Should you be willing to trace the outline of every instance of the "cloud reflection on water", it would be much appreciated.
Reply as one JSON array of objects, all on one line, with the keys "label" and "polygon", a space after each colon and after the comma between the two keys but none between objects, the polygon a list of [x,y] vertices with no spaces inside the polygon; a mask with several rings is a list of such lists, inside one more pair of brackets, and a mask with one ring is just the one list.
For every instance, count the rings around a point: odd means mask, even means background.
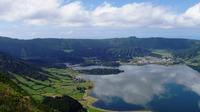
[{"label": "cloud reflection on water", "polygon": [[94,81],[95,85],[94,89],[93,91],[96,96],[102,100],[106,101],[108,97],[118,97],[122,99],[127,103],[144,105],[152,100],[155,95],[161,95],[161,94],[166,92],[167,90],[165,87],[166,84],[174,83],[182,85],[186,87],[187,89],[192,91],[200,95],[200,74],[196,71],[185,65],[179,65],[167,66],[155,65],[135,66],[129,65],[125,65],[120,67],[120,69],[124,70],[126,72],[121,73],[118,75],[96,76],[84,76],[84,78]]}]

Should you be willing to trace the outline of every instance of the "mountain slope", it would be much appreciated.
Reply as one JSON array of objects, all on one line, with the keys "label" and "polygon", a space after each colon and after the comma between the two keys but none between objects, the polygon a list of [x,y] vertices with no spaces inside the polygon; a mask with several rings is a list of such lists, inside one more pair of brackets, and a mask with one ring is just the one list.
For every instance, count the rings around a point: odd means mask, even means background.
[{"label": "mountain slope", "polygon": [[[75,63],[79,63],[84,61],[85,57],[95,57],[102,60],[115,60],[123,58],[131,58],[137,56],[146,56],[151,55],[151,50],[158,49],[162,49],[171,51],[174,55],[178,56],[183,57],[185,52],[195,49],[199,50],[200,41],[196,40],[182,39],[157,38],[138,38],[134,37],[124,38],[102,39],[94,40],[96,39],[44,39],[22,40],[14,39],[2,37],[0,39],[0,51],[4,52],[11,55],[15,57],[22,58],[27,60],[31,60],[31,62],[41,62],[39,61],[50,63],[57,63],[64,62]],[[192,52],[188,52],[188,55],[196,55]]]},{"label": "mountain slope", "polygon": [[34,66],[29,63],[28,63],[23,60],[15,58],[12,57],[4,54],[5,53],[0,53],[0,70],[8,72],[11,74],[15,74],[22,75],[24,77],[28,77],[33,78],[39,80],[47,80],[48,78],[44,71],[41,70],[41,69]]},{"label": "mountain slope", "polygon": [[30,96],[29,96],[21,89],[14,83],[9,79],[6,77],[6,73],[4,73],[0,72],[0,112],[43,112],[36,106],[35,106],[33,101]]},{"label": "mountain slope", "polygon": [[[39,94],[43,97],[41,100],[45,99],[45,100],[41,102],[35,99],[34,98],[30,92],[23,88],[27,88],[31,87],[30,83],[34,83],[38,88],[38,86],[40,87],[41,86],[39,82],[43,82],[48,80],[49,77],[54,78],[48,72],[41,69],[30,64],[23,60],[15,58],[12,57],[2,53],[0,53],[0,112],[72,112],[70,111],[77,112],[84,112],[86,111],[80,103],[76,100],[68,96],[60,97],[59,96],[57,100],[52,97],[46,97],[41,94]],[[22,85],[26,82],[15,81],[19,79],[16,78],[20,78],[26,80],[29,84]],[[54,104],[59,104],[61,105],[54,106]],[[34,90],[30,88],[30,90],[34,91]],[[50,87],[49,85],[46,86]],[[23,85],[23,87],[20,86]]]}]

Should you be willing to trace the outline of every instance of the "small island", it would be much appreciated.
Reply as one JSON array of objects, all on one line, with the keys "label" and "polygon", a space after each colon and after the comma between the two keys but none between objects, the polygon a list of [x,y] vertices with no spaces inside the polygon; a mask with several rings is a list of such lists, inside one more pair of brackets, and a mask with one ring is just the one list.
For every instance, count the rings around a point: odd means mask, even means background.
[{"label": "small island", "polygon": [[117,74],[124,72],[123,70],[117,69],[112,69],[108,68],[110,69],[106,68],[97,68],[93,69],[81,70],[78,71],[83,74],[94,75],[104,75]]}]

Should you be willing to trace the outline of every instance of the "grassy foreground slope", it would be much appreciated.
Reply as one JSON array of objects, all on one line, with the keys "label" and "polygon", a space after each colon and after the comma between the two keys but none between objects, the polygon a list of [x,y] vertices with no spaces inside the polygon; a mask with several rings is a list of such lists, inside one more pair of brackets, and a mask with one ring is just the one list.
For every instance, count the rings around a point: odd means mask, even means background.
[{"label": "grassy foreground slope", "polygon": [[75,77],[77,74],[73,71],[70,69],[58,69],[52,68],[46,70],[49,72],[49,76],[48,80],[43,81],[39,80],[34,80],[36,79],[25,77],[27,78],[22,77],[18,75],[13,75],[16,77],[12,80],[16,83],[19,83],[17,84],[31,95],[33,96],[33,98],[40,102],[42,102],[44,98],[44,97],[49,96],[55,97],[56,96],[68,95],[78,100],[81,100],[84,94],[84,90],[86,90],[89,86],[89,82],[80,80],[75,78]]},{"label": "grassy foreground slope", "polygon": [[77,100],[81,99],[84,93],[83,94],[84,87],[81,87],[87,84],[87,82],[81,83],[77,83],[73,74],[68,69],[68,71],[53,69],[46,69],[38,68],[23,60],[12,57],[2,53],[0,53],[0,72],[0,87],[0,112],[84,112],[86,111],[83,107]]},{"label": "grassy foreground slope", "polygon": [[34,102],[29,95],[17,86],[5,76],[5,73],[0,72],[0,112],[43,112],[36,106]]},{"label": "grassy foreground slope", "polygon": [[[95,108],[96,107],[91,106],[94,101],[94,100],[87,95],[87,90],[91,89],[92,87],[92,83],[89,81],[81,80],[83,79],[79,78],[78,72],[75,71],[69,68],[64,69],[48,68],[49,69],[45,69],[48,73],[49,77],[48,80],[43,81],[39,80],[36,80],[32,78],[25,78],[21,76],[17,75],[13,75],[15,78],[12,80],[16,83],[22,88],[29,93],[38,104],[47,104],[52,106],[50,107],[54,107],[58,102],[56,101],[61,101],[61,102],[65,101],[65,103],[68,103],[62,98],[66,98],[66,95],[69,96],[78,101],[90,112],[103,112],[103,110]],[[50,98],[55,98],[55,102],[49,102],[53,100]],[[64,104],[62,104],[63,106],[65,107],[68,105]],[[59,97],[63,99],[63,100],[58,100]],[[66,112],[61,110],[61,111],[58,112]],[[60,107],[56,107],[54,108],[58,108]],[[85,111],[84,109],[81,111]]]}]

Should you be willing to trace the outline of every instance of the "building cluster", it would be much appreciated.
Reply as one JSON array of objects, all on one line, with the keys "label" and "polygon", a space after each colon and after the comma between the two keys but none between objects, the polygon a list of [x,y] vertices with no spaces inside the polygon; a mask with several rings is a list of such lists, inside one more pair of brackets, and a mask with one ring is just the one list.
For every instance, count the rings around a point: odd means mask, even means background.
[{"label": "building cluster", "polygon": [[173,58],[169,57],[159,58],[157,57],[148,56],[144,57],[135,57],[132,62],[134,64],[140,65],[149,64],[173,64],[174,62]]}]

